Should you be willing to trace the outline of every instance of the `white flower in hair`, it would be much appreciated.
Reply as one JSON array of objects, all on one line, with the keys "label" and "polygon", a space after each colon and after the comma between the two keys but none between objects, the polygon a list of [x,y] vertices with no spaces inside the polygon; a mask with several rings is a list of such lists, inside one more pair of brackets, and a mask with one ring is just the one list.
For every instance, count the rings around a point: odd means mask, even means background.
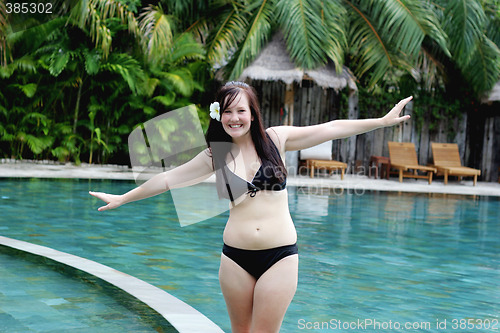
[{"label": "white flower in hair", "polygon": [[218,121],[220,121],[220,106],[218,102],[215,102],[210,104],[210,117],[217,120]]}]

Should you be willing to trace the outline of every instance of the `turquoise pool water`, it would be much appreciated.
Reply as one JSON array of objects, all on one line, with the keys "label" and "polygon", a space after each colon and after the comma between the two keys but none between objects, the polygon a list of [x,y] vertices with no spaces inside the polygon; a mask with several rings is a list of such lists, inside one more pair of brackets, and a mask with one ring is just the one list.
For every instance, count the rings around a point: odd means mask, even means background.
[{"label": "turquoise pool water", "polygon": [[72,332],[76,333],[101,332],[123,332],[124,327],[130,332],[145,333],[152,332],[177,332],[168,323],[155,312],[122,291],[88,274],[68,268],[49,260],[42,260],[37,256],[26,254],[16,250],[0,247],[0,332],[13,333],[42,332]]},{"label": "turquoise pool water", "polygon": [[[323,332],[340,331],[393,332],[413,331],[424,332],[500,332],[500,199],[492,197],[410,195],[384,192],[306,193],[306,189],[289,187],[290,208],[298,231],[300,257],[298,290],[284,321],[282,332],[314,331]],[[87,194],[88,190],[122,193],[135,185],[131,182],[123,181],[13,179],[2,179],[0,183],[0,235],[31,242],[94,260],[140,278],[167,291],[199,310],[228,332],[230,327],[217,276],[224,224],[228,213],[181,229],[177,220],[170,195],[166,194],[124,206],[117,210],[104,213],[97,212],[98,201]],[[193,191],[202,198],[207,185],[201,184]]]}]

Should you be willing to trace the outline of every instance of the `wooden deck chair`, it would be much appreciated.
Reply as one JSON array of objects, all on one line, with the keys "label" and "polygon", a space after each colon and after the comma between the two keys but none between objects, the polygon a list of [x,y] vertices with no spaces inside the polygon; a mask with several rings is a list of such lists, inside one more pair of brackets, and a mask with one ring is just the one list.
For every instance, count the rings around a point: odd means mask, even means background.
[{"label": "wooden deck chair", "polygon": [[[404,177],[428,179],[428,183],[431,184],[432,180],[433,172],[436,172],[436,168],[427,166],[419,165],[417,158],[415,146],[413,143],[407,142],[388,142],[390,161],[390,167],[398,170],[399,174],[399,181],[402,182]],[[418,171],[426,172],[426,175],[419,175]],[[409,170],[413,170],[413,172],[409,172]]]},{"label": "wooden deck chair", "polygon": [[481,170],[462,166],[458,149],[458,145],[453,143],[436,143],[432,142],[431,145],[434,164],[433,166],[437,168],[437,175],[444,175],[444,184],[448,184],[448,175],[457,176],[460,181],[462,176],[469,176],[473,177],[473,185],[475,186],[477,182],[477,177],[481,174]]},{"label": "wooden deck chair", "polygon": [[313,147],[305,149],[300,151],[300,159],[305,160],[306,166],[310,172],[310,177],[313,178],[315,170],[327,170],[331,175],[334,170],[341,170],[341,180],[343,180],[347,164],[342,162],[333,160],[332,157],[332,140],[328,141]]}]

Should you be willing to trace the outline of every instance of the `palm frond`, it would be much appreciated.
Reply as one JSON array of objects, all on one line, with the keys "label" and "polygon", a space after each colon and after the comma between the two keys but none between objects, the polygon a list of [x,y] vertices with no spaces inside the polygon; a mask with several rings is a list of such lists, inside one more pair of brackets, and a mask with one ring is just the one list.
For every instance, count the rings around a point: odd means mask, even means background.
[{"label": "palm frond", "polygon": [[169,91],[166,95],[157,96],[152,99],[153,101],[157,102],[162,105],[167,107],[171,105],[175,100],[176,95],[173,91]]},{"label": "palm frond", "polygon": [[395,48],[413,59],[415,59],[419,52],[424,38],[427,35],[439,45],[444,52],[449,55],[446,43],[446,33],[441,28],[437,17],[431,7],[426,2],[420,1],[398,0],[377,0],[381,7],[378,17],[379,22],[378,25],[381,29],[382,36],[393,44]]},{"label": "palm frond", "polygon": [[485,8],[485,13],[488,17],[488,21],[486,29],[486,36],[491,40],[500,48],[500,0],[494,0],[492,1],[487,1]]},{"label": "palm frond", "polygon": [[145,96],[149,97],[153,96],[154,92],[155,91],[157,86],[160,84],[160,80],[156,78],[148,78],[148,79],[145,84],[144,87]]},{"label": "palm frond", "polygon": [[94,75],[98,73],[99,72],[100,64],[100,59],[101,57],[97,50],[93,50],[91,51],[87,49],[83,49],[83,54],[85,62],[85,66],[86,72],[90,75]]},{"label": "palm frond", "polygon": [[54,141],[54,137],[50,136],[40,136],[40,137],[30,134],[23,132],[18,132],[16,137],[19,141],[27,143],[27,144],[31,151],[35,154],[40,154],[46,149],[51,147]]},{"label": "palm frond", "polygon": [[175,91],[185,96],[190,96],[193,92],[194,89],[192,75],[190,71],[186,68],[179,68],[168,72],[163,72],[162,76],[167,82],[167,86],[170,85],[173,89]]},{"label": "palm frond", "polygon": [[373,87],[375,83],[379,81],[395,64],[395,56],[391,51],[388,44],[382,39],[381,32],[376,25],[375,21],[370,15],[369,11],[362,6],[364,2],[360,1],[356,2],[345,0],[351,8],[350,12],[350,23],[348,39],[351,49],[350,51],[356,65],[352,69],[356,72],[357,76],[361,77],[366,73],[371,72],[370,86]]},{"label": "palm frond", "polygon": [[324,14],[322,18],[326,31],[326,34],[324,40],[324,52],[335,65],[336,69],[340,71],[344,62],[345,52],[347,49],[347,12],[344,6],[341,5],[339,1],[333,1],[322,2],[322,10]]},{"label": "palm frond", "polygon": [[207,56],[208,61],[213,64],[222,64],[226,59],[227,55],[233,52],[244,37],[244,33],[247,29],[248,21],[242,9],[235,7],[226,8],[222,7],[220,14],[215,17],[214,21],[219,23],[214,27],[212,32],[208,37],[206,44]]},{"label": "palm frond", "polygon": [[483,35],[483,37],[479,40],[474,48],[475,52],[470,55],[468,63],[461,69],[464,76],[473,88],[478,96],[485,92],[490,91],[499,79],[500,77],[500,50],[495,43]]},{"label": "palm frond", "polygon": [[90,27],[90,35],[96,46],[102,49],[104,58],[107,58],[110,52],[112,38],[110,29],[105,25],[107,18],[118,18],[122,23],[127,25],[130,32],[134,35],[138,36],[138,25],[134,15],[127,7],[117,0],[79,0],[73,8],[71,12],[70,16],[81,29],[85,29],[86,27]]},{"label": "palm frond", "polygon": [[58,76],[65,68],[69,61],[70,57],[70,53],[63,49],[59,49],[50,56],[49,69],[50,73],[54,76]]},{"label": "palm frond", "polygon": [[229,66],[231,69],[229,76],[230,79],[236,79],[240,76],[244,69],[259,53],[262,47],[270,36],[272,28],[272,24],[274,16],[274,11],[273,0],[263,0],[261,1],[256,1],[248,9],[248,11],[255,14],[249,19],[249,25],[246,31],[245,38],[239,45],[237,51],[232,58]]},{"label": "palm frond", "polygon": [[449,1],[444,13],[445,20],[444,28],[449,37],[449,41],[450,49],[454,59],[460,67],[465,67],[470,61],[476,46],[483,37],[483,31],[486,20],[486,17],[481,4],[479,0],[456,0],[454,1]]},{"label": "palm frond", "polygon": [[431,91],[432,89],[443,85],[443,78],[445,75],[445,69],[441,61],[436,58],[434,54],[427,51],[426,48],[422,48],[422,49],[416,60],[415,65],[415,70],[410,73],[414,78],[418,82],[419,82],[423,89],[427,91]]},{"label": "palm frond", "polygon": [[173,29],[172,18],[168,15],[164,13],[161,7],[150,6],[144,10],[144,11],[139,17],[139,29],[143,38],[142,42],[144,51],[149,61],[158,61],[164,54],[168,53],[173,41]]},{"label": "palm frond", "polygon": [[38,87],[39,86],[35,83],[29,83],[27,84],[14,84],[15,88],[16,87],[25,94],[26,97],[31,98],[34,96]]},{"label": "palm frond", "polygon": [[278,22],[283,31],[289,53],[291,57],[297,65],[303,68],[313,68],[326,63],[327,59],[324,49],[324,40],[327,33],[321,15],[321,2],[317,0],[279,0],[276,6],[278,13]]},{"label": "palm frond", "polygon": [[107,62],[102,65],[102,69],[118,74],[126,81],[130,90],[135,94],[139,94],[143,92],[143,86],[146,81],[146,76],[140,65],[136,59],[127,54],[123,53],[112,53],[109,58]]},{"label": "palm frond", "polygon": [[0,78],[9,78],[18,70],[29,73],[37,73],[37,65],[35,60],[30,56],[25,56],[17,59],[5,66],[0,66]]},{"label": "palm frond", "polygon": [[7,17],[8,17],[7,10],[6,6],[5,6],[4,2],[0,2],[0,31],[4,31],[4,28],[6,28],[8,20]]},{"label": "palm frond", "polygon": [[205,51],[202,45],[195,40],[193,36],[189,33],[183,33],[175,39],[172,46],[170,50],[167,54],[168,63],[172,65],[177,65],[181,62],[188,60],[200,60],[205,58]]}]

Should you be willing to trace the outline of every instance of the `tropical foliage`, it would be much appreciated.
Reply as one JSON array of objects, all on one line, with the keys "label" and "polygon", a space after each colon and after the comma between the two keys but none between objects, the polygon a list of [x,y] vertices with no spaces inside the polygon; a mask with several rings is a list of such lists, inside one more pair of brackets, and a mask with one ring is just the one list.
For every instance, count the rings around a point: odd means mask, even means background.
[{"label": "tropical foliage", "polygon": [[[53,0],[57,3],[65,3],[54,17],[30,16],[28,20],[20,16],[9,15],[4,2],[0,2],[0,154],[7,157],[24,158],[54,158],[64,161],[127,162],[127,135],[139,124],[163,112],[191,103],[207,105],[202,91],[212,89],[213,70],[218,70],[228,79],[237,79],[278,29],[283,33],[289,54],[297,66],[310,69],[331,62],[339,69],[348,66],[359,80],[359,86],[368,88],[369,94],[390,89],[400,95],[408,91],[422,95],[420,100],[430,104],[438,93],[441,106],[456,96],[477,99],[491,88],[500,78],[500,0],[228,0],[159,0],[152,6],[136,0]],[[209,116],[204,112],[199,115],[206,125]],[[457,107],[468,103],[464,98]]]},{"label": "tropical foliage", "polygon": [[133,3],[126,4],[116,1],[82,0],[62,17],[46,22],[35,22],[30,28],[17,31],[9,31],[10,25],[3,25],[5,45],[2,49],[5,60],[0,68],[0,150],[5,157],[22,158],[44,158],[68,161],[109,162],[115,156],[127,156],[127,135],[139,124],[170,109],[189,104],[194,93],[203,90],[203,77],[199,72],[206,72],[204,49],[190,34],[165,25],[171,18],[158,7],[149,7],[139,16],[133,9]]},{"label": "tropical foliage", "polygon": [[[224,67],[227,79],[236,79],[278,29],[284,33],[288,51],[297,66],[304,68],[320,66],[331,60],[339,70],[345,64],[353,71],[362,84],[373,88],[378,83],[397,80],[406,73],[429,89],[451,82],[448,71],[458,71],[472,90],[478,95],[492,88],[500,76],[500,55],[498,37],[500,29],[499,0],[459,0],[453,1],[399,0],[255,0],[251,1],[214,1],[208,10],[204,10],[188,29],[199,32],[206,42],[208,59],[214,64],[229,63]],[[184,0],[184,8],[194,1]]]}]

